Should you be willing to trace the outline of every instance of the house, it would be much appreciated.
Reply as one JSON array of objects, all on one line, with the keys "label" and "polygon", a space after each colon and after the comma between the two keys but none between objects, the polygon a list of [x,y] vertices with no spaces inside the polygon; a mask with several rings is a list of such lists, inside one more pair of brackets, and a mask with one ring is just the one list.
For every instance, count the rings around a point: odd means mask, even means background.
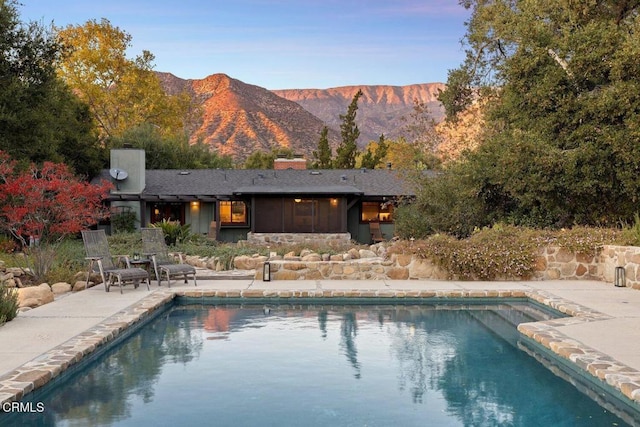
[{"label": "house", "polygon": [[414,197],[413,190],[397,171],[390,169],[316,170],[306,169],[304,159],[277,159],[273,170],[212,169],[182,170],[145,170],[145,150],[124,148],[111,151],[111,169],[102,173],[101,177],[112,180],[114,188],[107,200],[113,211],[128,210],[135,212],[141,227],[167,219],[191,225],[191,232],[208,235],[220,241],[286,242],[316,240],[352,240],[363,243],[371,243],[369,222],[378,221],[384,238],[389,239],[394,235],[394,207],[400,199]]}]

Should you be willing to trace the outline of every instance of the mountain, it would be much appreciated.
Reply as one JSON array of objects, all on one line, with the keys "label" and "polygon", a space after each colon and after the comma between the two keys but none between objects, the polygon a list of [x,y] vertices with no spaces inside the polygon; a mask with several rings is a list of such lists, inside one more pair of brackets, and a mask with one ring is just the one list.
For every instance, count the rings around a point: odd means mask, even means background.
[{"label": "mountain", "polygon": [[391,140],[404,134],[403,129],[406,124],[402,117],[409,118],[413,110],[415,100],[425,103],[436,121],[440,121],[444,115],[442,107],[436,97],[439,89],[444,89],[444,84],[438,83],[417,84],[405,86],[350,86],[326,89],[293,89],[272,91],[234,79],[224,74],[213,74],[203,79],[182,79],[172,74],[157,72],[163,86],[169,94],[189,93],[202,109],[202,120],[196,126],[190,137],[191,142],[201,140],[219,153],[230,155],[238,161],[244,161],[252,152],[259,151],[268,152],[277,147],[286,147],[310,160],[317,147],[320,133],[325,123],[329,128],[329,141],[334,152],[340,141],[340,115],[345,113],[358,89],[363,90],[363,96],[359,99],[356,121],[361,133],[358,145],[362,148],[371,140],[377,141],[382,133]]},{"label": "mountain", "polygon": [[[241,162],[255,151],[270,152],[274,147],[289,147],[297,154],[301,154],[310,160],[312,151],[316,150],[320,134],[324,123],[298,104],[278,96],[269,90],[234,79],[224,74],[214,74],[202,79],[181,79],[169,73],[157,73],[165,90],[172,95],[186,91],[191,95],[202,108],[202,120],[191,135],[191,142],[201,140],[219,153],[230,155]],[[339,142],[339,133],[330,130],[329,137],[330,144],[335,148]]]},{"label": "mountain", "polygon": [[445,85],[441,83],[428,83],[403,86],[376,85],[350,86],[326,89],[299,89],[273,90],[279,96],[297,103],[323,121],[331,128],[339,132],[341,121],[339,116],[346,113],[348,106],[359,89],[363,91],[363,96],[359,98],[356,122],[361,133],[359,144],[362,148],[371,140],[377,141],[382,133],[389,139],[394,139],[404,134],[403,129],[406,124],[402,117],[409,119],[414,107],[414,99],[425,103],[429,109],[432,117],[439,123],[444,117],[444,111],[441,103],[437,100],[438,90],[444,90]]}]

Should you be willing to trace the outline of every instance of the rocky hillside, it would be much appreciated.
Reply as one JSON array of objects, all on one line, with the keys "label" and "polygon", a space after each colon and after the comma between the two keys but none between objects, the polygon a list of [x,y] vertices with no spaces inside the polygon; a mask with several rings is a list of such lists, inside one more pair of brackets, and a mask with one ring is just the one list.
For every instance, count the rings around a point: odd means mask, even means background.
[{"label": "rocky hillside", "polygon": [[[165,90],[171,94],[186,91],[192,95],[203,108],[202,120],[191,137],[192,142],[201,139],[219,153],[231,155],[240,162],[256,151],[268,152],[275,147],[289,147],[296,153],[311,158],[312,151],[317,149],[317,145],[324,122],[294,102],[285,99],[263,88],[241,82],[224,74],[213,74],[203,79],[185,80],[168,73],[158,73]],[[331,144],[335,147],[339,141],[339,134],[332,131],[329,136]]]},{"label": "rocky hillside", "polygon": [[241,162],[255,151],[267,152],[276,147],[286,147],[310,159],[312,151],[316,150],[321,130],[325,124],[330,127],[329,139],[334,151],[340,141],[340,115],[344,114],[358,89],[363,91],[356,118],[361,134],[359,144],[362,148],[371,140],[377,141],[381,134],[393,139],[404,134],[405,119],[413,112],[414,100],[426,103],[436,120],[440,121],[443,116],[442,106],[436,99],[439,90],[445,87],[439,83],[419,84],[404,86],[353,86],[325,89],[296,89],[272,91],[234,79],[224,74],[214,74],[202,79],[181,79],[169,73],[157,73],[167,92],[175,94],[185,91],[191,94],[203,110],[202,120],[191,135],[191,141],[202,140],[218,153],[230,155]]},{"label": "rocky hillside", "polygon": [[274,93],[284,98],[295,102],[319,118],[338,133],[341,122],[339,116],[346,113],[348,106],[359,89],[363,90],[363,96],[359,99],[356,120],[361,133],[359,144],[363,146],[372,140],[377,141],[382,133],[388,138],[394,139],[404,134],[403,129],[405,122],[402,118],[409,118],[413,110],[414,99],[425,103],[436,121],[441,121],[444,115],[442,106],[437,99],[439,89],[444,90],[445,85],[440,83],[429,83],[404,86],[350,86],[327,89],[301,89],[275,90]]}]

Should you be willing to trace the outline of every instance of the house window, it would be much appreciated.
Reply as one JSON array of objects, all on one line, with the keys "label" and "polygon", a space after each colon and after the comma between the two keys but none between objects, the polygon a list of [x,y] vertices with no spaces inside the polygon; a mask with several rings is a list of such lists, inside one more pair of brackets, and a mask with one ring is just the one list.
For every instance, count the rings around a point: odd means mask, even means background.
[{"label": "house window", "polygon": [[263,233],[342,233],[347,231],[346,218],[346,204],[343,198],[314,198],[292,197],[257,197],[254,204],[255,214],[254,232]]},{"label": "house window", "polygon": [[178,221],[182,224],[184,224],[185,218],[185,209],[183,203],[152,203],[150,207],[151,211],[150,222],[153,224],[164,220],[171,221]]},{"label": "house window", "polygon": [[247,224],[247,219],[246,206],[243,201],[220,201],[220,218],[221,224],[230,225],[243,225]]},{"label": "house window", "polygon": [[389,203],[379,202],[362,202],[362,210],[361,221],[364,222],[378,221],[381,222],[393,222],[393,205]]}]

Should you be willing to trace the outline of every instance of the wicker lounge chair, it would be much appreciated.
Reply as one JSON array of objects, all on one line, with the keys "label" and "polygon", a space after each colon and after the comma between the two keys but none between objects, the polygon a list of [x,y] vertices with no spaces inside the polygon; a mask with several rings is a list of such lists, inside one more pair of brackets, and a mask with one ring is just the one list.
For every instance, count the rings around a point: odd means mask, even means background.
[{"label": "wicker lounge chair", "polygon": [[166,278],[170,288],[172,277],[183,277],[185,283],[188,283],[188,277],[192,278],[195,286],[197,286],[196,277],[196,269],[192,266],[184,263],[180,254],[180,263],[175,263],[173,259],[169,256],[162,229],[152,227],[150,228],[141,228],[143,244],[143,254],[151,258],[152,263],[159,285],[161,285],[163,276]]},{"label": "wicker lounge chair", "polygon": [[[90,261],[87,277],[87,283],[92,272],[99,272],[106,289],[108,293],[111,285],[118,284],[122,293],[124,284],[133,284],[136,289],[140,282],[146,282],[147,288],[150,291],[149,275],[146,270],[139,268],[121,268],[114,264],[109,248],[107,238],[104,230],[84,230],[82,234],[86,255],[85,259]],[[118,258],[126,263],[127,267],[130,267],[128,256],[119,256]]]}]

